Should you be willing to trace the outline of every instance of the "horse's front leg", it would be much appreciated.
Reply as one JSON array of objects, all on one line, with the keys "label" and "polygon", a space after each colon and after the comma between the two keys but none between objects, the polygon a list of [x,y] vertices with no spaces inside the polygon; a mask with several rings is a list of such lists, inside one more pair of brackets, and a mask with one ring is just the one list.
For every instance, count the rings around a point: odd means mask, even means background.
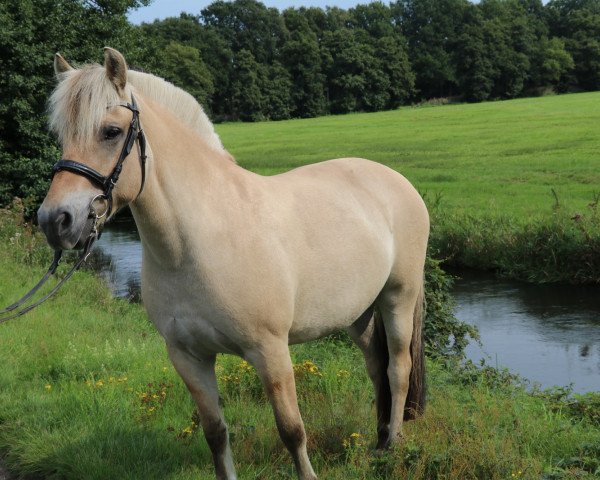
[{"label": "horse's front leg", "polygon": [[247,359],[255,367],[274,410],[276,423],[281,439],[291,454],[300,480],[316,480],[317,476],[314,472],[307,453],[307,441],[303,422],[300,413],[297,400],[294,373],[287,342],[277,338],[264,338],[261,346],[245,354]]},{"label": "horse's front leg", "polygon": [[215,368],[215,355],[201,357],[193,356],[182,350],[171,346],[167,346],[170,358],[175,368],[184,381],[196,403],[205,437],[212,453],[217,480],[233,480],[237,478],[230,448],[227,427],[219,403],[219,399]]}]

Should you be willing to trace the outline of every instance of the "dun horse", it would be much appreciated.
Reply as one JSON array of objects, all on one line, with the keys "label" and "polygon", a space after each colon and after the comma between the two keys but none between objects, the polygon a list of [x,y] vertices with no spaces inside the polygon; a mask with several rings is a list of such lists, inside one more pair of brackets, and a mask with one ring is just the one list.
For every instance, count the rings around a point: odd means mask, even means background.
[{"label": "dun horse", "polygon": [[240,355],[256,368],[273,409],[279,434],[293,458],[300,480],[317,479],[307,455],[307,439],[298,406],[289,345],[309,341],[344,328],[364,353],[368,372],[375,389],[378,449],[400,440],[403,421],[420,413],[424,407],[422,324],[423,310],[423,272],[429,229],[428,215],[421,197],[403,176],[380,164],[357,158],[334,159],[265,178],[241,168],[224,148],[202,108],[190,95],[155,76],[129,70],[123,57],[117,50],[105,48],[105,65],[89,65],[74,70],[58,53],[54,59],[58,84],[49,102],[50,124],[62,145],[65,158],[55,166],[53,181],[37,216],[50,245],[56,249],[81,249],[95,225],[94,217],[109,217],[117,210],[129,204],[140,234],[143,249],[142,296],[148,315],[165,340],[169,357],[197,404],[205,436],[211,450],[218,479],[236,479],[228,432],[220,407],[214,359],[218,352]]}]

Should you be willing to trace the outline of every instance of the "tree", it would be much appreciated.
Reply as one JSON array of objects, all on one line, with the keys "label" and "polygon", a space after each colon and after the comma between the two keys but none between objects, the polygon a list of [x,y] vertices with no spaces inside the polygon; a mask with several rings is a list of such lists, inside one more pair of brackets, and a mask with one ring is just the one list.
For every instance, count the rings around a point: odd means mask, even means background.
[{"label": "tree", "polygon": [[388,89],[387,102],[383,108],[397,108],[407,102],[415,94],[415,75],[410,64],[407,51],[406,40],[399,32],[391,36],[385,36],[377,40],[375,45],[375,57],[381,62],[381,69],[388,79]]},{"label": "tree", "polygon": [[396,14],[396,22],[400,25],[409,45],[409,57],[416,75],[416,86],[419,98],[427,98],[456,95],[458,91],[458,74],[454,60],[454,52],[465,12],[471,6],[468,0],[400,0],[395,4],[390,5]]},{"label": "tree", "polygon": [[202,105],[206,106],[210,105],[210,97],[214,90],[212,76],[203,62],[199,51],[195,48],[190,46],[182,45],[174,41],[172,41],[157,53],[157,73],[189,93]]},{"label": "tree", "polygon": [[120,49],[134,60],[141,58],[144,47],[133,33],[134,29],[127,21],[125,14],[127,10],[149,3],[145,1],[106,0],[100,1],[54,0],[5,0],[0,3],[0,78],[0,131],[0,205],[6,205],[15,196],[26,198],[32,206],[39,202],[47,189],[51,165],[59,158],[59,150],[53,138],[47,133],[45,112],[47,99],[55,83],[52,62],[53,54],[59,50],[69,58],[82,61],[100,58],[103,51],[97,46],[110,45]]},{"label": "tree", "polygon": [[313,117],[327,113],[327,104],[325,96],[325,77],[322,64],[322,54],[317,35],[311,25],[306,15],[309,11],[303,9],[299,11],[292,9],[288,9],[283,12],[284,21],[290,37],[282,47],[281,52],[281,63],[289,73],[292,84],[291,95],[293,106],[291,114],[297,117]]},{"label": "tree", "polygon": [[232,118],[248,121],[256,121],[264,119],[263,108],[265,100],[262,93],[263,83],[265,75],[263,70],[249,50],[243,49],[235,55],[233,68],[234,78],[231,83],[229,94],[229,108]]},{"label": "tree", "polygon": [[331,56],[332,61],[328,69],[327,80],[331,110],[334,113],[345,113],[364,110],[370,111],[381,110],[390,102],[390,81],[383,71],[382,62],[376,58],[374,48],[368,44],[359,42],[354,31],[347,29],[341,29],[333,32],[327,32],[324,38],[324,45]]}]

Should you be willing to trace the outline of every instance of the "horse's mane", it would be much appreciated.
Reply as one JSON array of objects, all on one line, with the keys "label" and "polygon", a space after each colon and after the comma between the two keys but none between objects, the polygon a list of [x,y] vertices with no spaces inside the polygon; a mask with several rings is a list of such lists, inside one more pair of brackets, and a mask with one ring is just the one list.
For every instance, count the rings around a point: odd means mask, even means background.
[{"label": "horse's mane", "polygon": [[131,70],[128,71],[128,83],[125,93],[125,99],[119,97],[117,90],[107,77],[105,68],[94,63],[77,70],[70,70],[60,75],[60,80],[49,101],[49,126],[62,144],[72,141],[79,145],[88,145],[97,134],[108,107],[121,104],[125,101],[130,102],[132,89],[168,108],[173,114],[205,140],[214,149],[223,151],[223,146],[210,121],[199,103],[188,93],[161,78],[149,74]]}]

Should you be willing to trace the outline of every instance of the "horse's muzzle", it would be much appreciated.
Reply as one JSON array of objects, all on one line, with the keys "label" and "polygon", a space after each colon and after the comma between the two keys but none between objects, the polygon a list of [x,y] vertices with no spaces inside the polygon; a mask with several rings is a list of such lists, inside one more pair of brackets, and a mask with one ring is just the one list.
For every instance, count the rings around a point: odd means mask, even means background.
[{"label": "horse's muzzle", "polygon": [[94,218],[89,215],[87,211],[78,210],[68,207],[62,207],[50,209],[46,208],[42,205],[37,213],[38,222],[45,235],[50,246],[56,250],[59,249],[63,250],[80,249],[84,247],[85,242],[90,234],[94,225]]}]

